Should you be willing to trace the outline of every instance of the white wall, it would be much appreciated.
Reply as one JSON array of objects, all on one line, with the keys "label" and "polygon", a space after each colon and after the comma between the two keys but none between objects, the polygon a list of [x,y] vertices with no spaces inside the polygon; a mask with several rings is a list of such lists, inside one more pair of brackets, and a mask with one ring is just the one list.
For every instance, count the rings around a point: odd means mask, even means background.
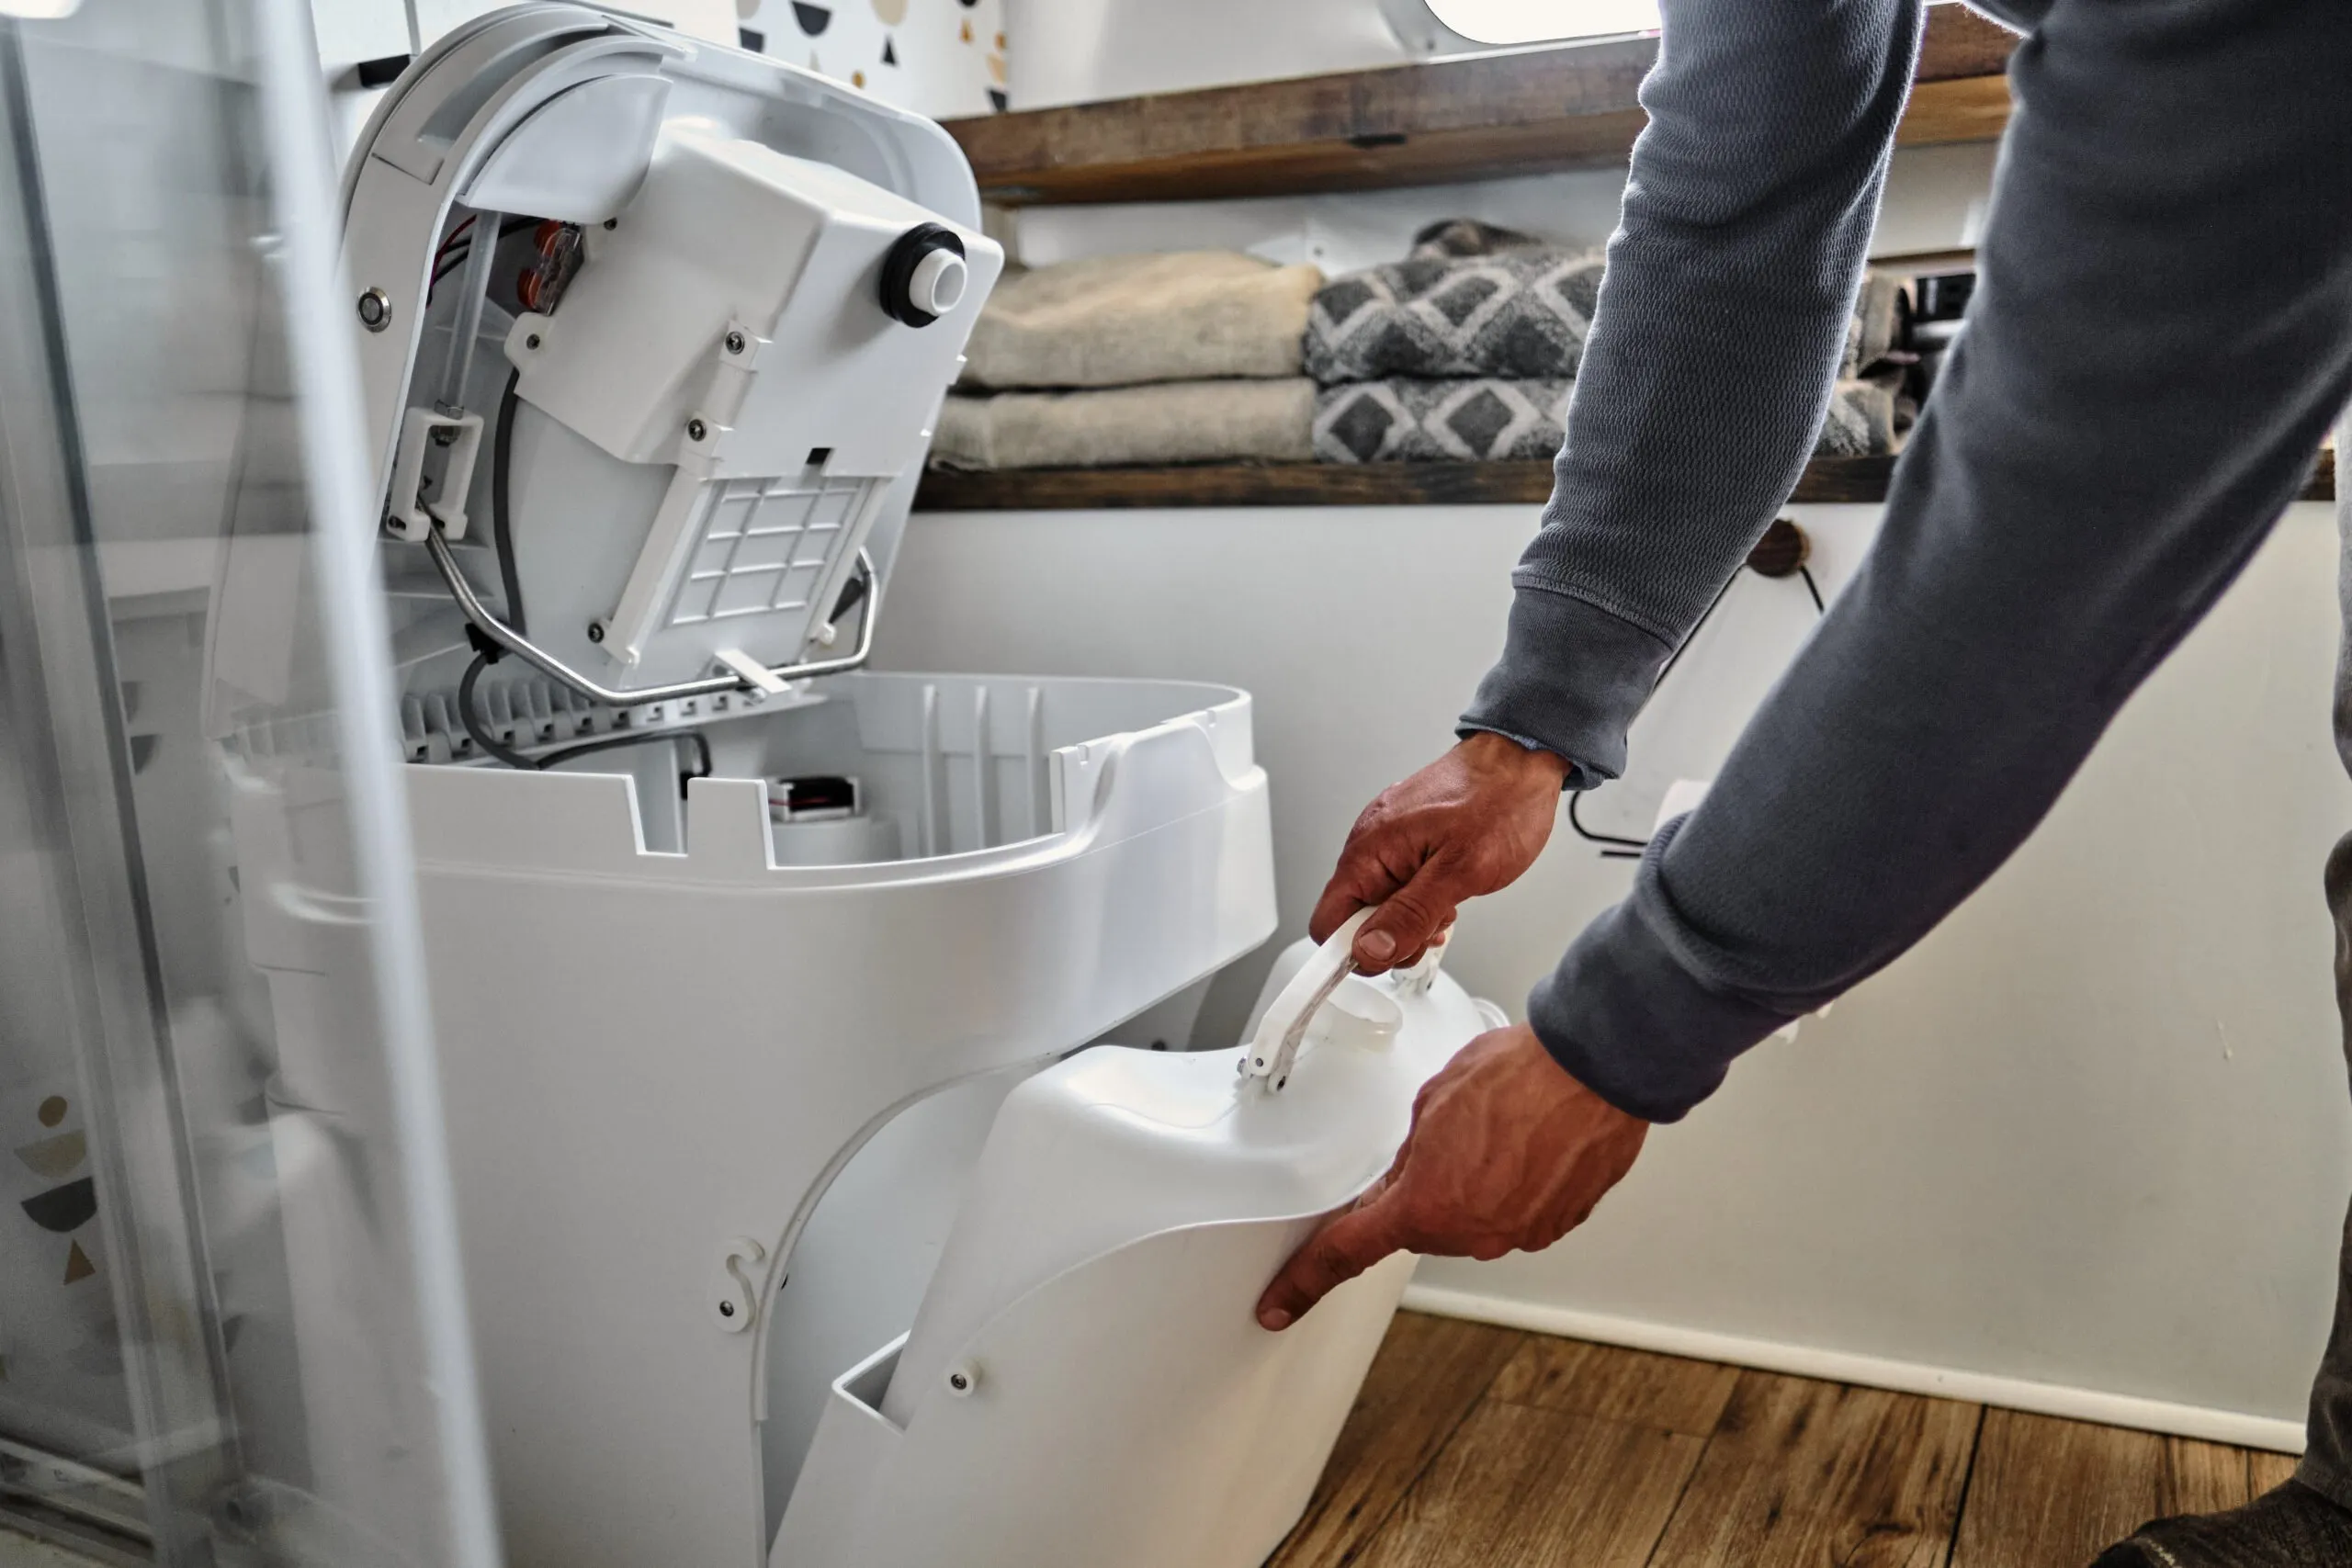
[{"label": "white wall", "polygon": [[[985,114],[1001,107],[1008,79],[1003,0],[602,0],[610,9],[662,22],[695,39],[757,51],[864,89],[884,102],[936,118]],[[310,0],[340,148],[353,145],[383,90],[360,88],[350,68],[359,62],[416,52],[463,23],[514,0]]]},{"label": "white wall", "polygon": [[[1299,0],[1271,6],[1250,0],[1204,0],[1175,6],[1159,0],[1002,0],[1009,18],[1011,106],[1018,109],[1398,63],[1414,57],[1383,17],[1384,0]],[[1613,228],[1624,182],[1623,167],[1410,189],[1215,202],[1023,208],[1012,223],[1017,259],[1033,266],[1091,254],[1213,247],[1250,250],[1281,261],[1312,261],[1333,273],[1398,258],[1412,231],[1434,220],[1468,215],[1574,244],[1599,245]],[[1873,254],[1883,257],[1972,248],[1981,230],[1995,157],[1992,143],[1902,150],[1896,155]]]},{"label": "white wall", "polygon": [[[1012,107],[1021,109],[1396,64],[1434,52],[1456,52],[1483,47],[1442,28],[1418,0],[1290,0],[1271,6],[1259,0],[1193,0],[1179,6],[1161,0],[1003,0],[1019,46],[1012,60]],[[1618,28],[1626,26],[1627,7],[1556,6],[1560,28]],[[1389,21],[1392,15],[1412,37],[1409,43]]]},{"label": "white wall", "polygon": [[1379,0],[1006,0],[1008,28],[1019,41],[1010,59],[1012,107],[1024,109],[1141,94],[1399,63],[1408,58],[1405,47],[1384,18]]},{"label": "white wall", "polygon": [[[1217,248],[1249,251],[1280,262],[1311,261],[1331,275],[1403,257],[1414,231],[1434,221],[1465,215],[1571,245],[1599,247],[1615,227],[1626,176],[1623,168],[1607,168],[1447,186],[1217,201],[1023,208],[1006,215],[1016,259],[1031,267],[1095,254]],[[1900,150],[1895,155],[1872,246],[1873,257],[1887,258],[1973,248],[1983,225],[1996,150],[1992,142]]]},{"label": "white wall", "polygon": [[[2059,1407],[2289,1446],[2324,1331],[2352,1150],[2318,874],[2352,804],[2328,738],[2335,543],[2326,508],[2301,504],[2211,619],[2134,701],[2028,849],[1927,942],[1790,1044],[1760,1048],[1687,1123],[1659,1131],[1640,1168],[1582,1234],[1541,1257],[1424,1266],[1423,1282],[1469,1295],[1448,1305],[1630,1339],[1700,1332],[1726,1341],[1671,1341],[1759,1361],[1827,1350],[1882,1359],[1839,1375],[1988,1393],[1934,1375],[1937,1369],[2004,1379],[1993,1397]],[[1194,677],[1233,682],[1257,693],[1261,754],[1272,773],[1283,941],[1297,933],[1351,818],[1374,791],[1432,756],[1499,641],[1508,570],[1534,522],[1533,507],[934,514],[916,518],[894,573],[880,642],[886,666]],[[1668,778],[1706,775],[1814,618],[1799,585],[1744,580],[1635,731],[1634,773],[1590,799],[1589,825],[1642,829]],[[1521,885],[1465,912],[1453,967],[1512,1010],[1577,929],[1625,890],[1631,871],[1569,839],[1565,830]],[[1802,508],[1825,589],[1844,581],[1875,523],[1875,508]],[[1200,1038],[1236,1032],[1263,958],[1221,981]],[[2156,1412],[2084,1403],[2067,1388],[2169,1403]]]},{"label": "white wall", "polygon": [[762,52],[865,89],[888,103],[935,118],[982,115],[1002,107],[1008,79],[1006,25],[1001,0],[734,0],[743,28],[756,32]]}]

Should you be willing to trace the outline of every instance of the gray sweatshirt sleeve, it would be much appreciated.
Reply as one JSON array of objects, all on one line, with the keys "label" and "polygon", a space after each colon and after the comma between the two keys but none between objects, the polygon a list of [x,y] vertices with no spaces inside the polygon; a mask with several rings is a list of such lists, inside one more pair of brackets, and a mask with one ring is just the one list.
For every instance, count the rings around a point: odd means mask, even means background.
[{"label": "gray sweatshirt sleeve", "polygon": [[[2187,8],[2057,2],[2011,64],[2018,107],[2003,153],[1968,323],[1901,462],[1873,551],[1745,731],[1701,808],[1657,836],[1627,900],[1589,927],[1528,1002],[1536,1033],[1568,1070],[1623,1110],[1673,1120],[1714,1089],[1739,1052],[1894,960],[1993,873],[2042,818],[2120,706],[2233,580],[2307,475],[2322,435],[2352,386],[2352,203],[2343,200],[2344,150],[2352,140],[2352,8],[2336,0],[2211,0]],[[1478,713],[1550,746],[1614,739],[1623,716],[1588,698],[1597,729],[1560,728],[1566,689],[1600,693],[1634,676],[1579,679],[1590,626],[1639,614],[1669,642],[1792,471],[1787,448],[1767,456],[1749,431],[1712,431],[1637,375],[1602,410],[1603,383],[1587,384],[1551,521],[1523,571],[1510,653]],[[1616,295],[1658,323],[1717,308],[1717,276],[1751,266],[1744,228],[1736,263],[1638,252]],[[1780,254],[1808,321],[1829,289],[1793,238]],[[1770,364],[1727,340],[1739,324],[1723,317],[1721,350],[1744,376]],[[1725,420],[1763,418],[1752,398],[1720,404]],[[1724,450],[1736,455],[1700,467],[1684,449]],[[1629,203],[1626,246],[1650,220]],[[1823,378],[1818,343],[1804,384]]]},{"label": "gray sweatshirt sleeve", "polygon": [[1571,787],[1589,788],[1623,771],[1626,729],[1668,658],[1787,499],[1818,435],[1873,228],[1884,172],[1917,51],[1922,0],[1667,0],[1659,57],[1640,95],[1651,119],[1634,147],[1623,212],[1569,409],[1552,502],[1517,570],[1504,657],[1477,690],[1462,729],[1496,731],[1569,760]]}]

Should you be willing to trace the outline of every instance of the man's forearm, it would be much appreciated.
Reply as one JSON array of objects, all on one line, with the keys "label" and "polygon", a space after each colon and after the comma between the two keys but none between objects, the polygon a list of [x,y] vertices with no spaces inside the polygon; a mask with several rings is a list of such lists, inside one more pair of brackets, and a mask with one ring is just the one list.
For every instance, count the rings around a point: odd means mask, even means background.
[{"label": "man's forearm", "polygon": [[2352,209],[2303,194],[2352,121],[2340,85],[2352,71],[2352,13],[2304,0],[2295,5],[2064,8],[2064,28],[2021,50],[2014,74],[2018,98],[1968,325],[1901,464],[1875,549],[1743,736],[1702,807],[1651,847],[1631,899],[1596,922],[1530,999],[1530,1021],[1564,1066],[1621,1108],[1655,1120],[1678,1116],[1713,1089],[1739,1051],[1893,960],[1989,875],[2041,819],[2118,708],[2233,578],[2297,488],[2352,378]]},{"label": "man's forearm", "polygon": [[1462,728],[1501,733],[1570,759],[1578,788],[1623,772],[1625,731],[1661,666],[1789,495],[1819,430],[1864,261],[1918,41],[1920,0],[1759,5],[1751,0],[1668,0],[1659,62],[1642,91],[1652,121],[1639,140],[1542,528],[1513,577],[1517,592],[1504,657],[1478,689]]}]

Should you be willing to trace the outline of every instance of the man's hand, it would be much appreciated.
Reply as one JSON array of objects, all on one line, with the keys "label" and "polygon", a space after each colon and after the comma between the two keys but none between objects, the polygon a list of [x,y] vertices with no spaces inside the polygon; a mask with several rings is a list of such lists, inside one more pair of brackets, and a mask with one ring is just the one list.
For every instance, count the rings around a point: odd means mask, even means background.
[{"label": "man's hand", "polygon": [[1310,919],[1309,934],[1320,942],[1361,907],[1381,905],[1355,939],[1352,954],[1361,972],[1375,973],[1417,961],[1432,938],[1453,922],[1459,902],[1509,886],[1537,858],[1552,830],[1568,763],[1553,753],[1528,750],[1503,737],[1482,732],[1470,736],[1439,760],[1379,795],[1354,823],[1332,876]]},{"label": "man's hand", "polygon": [[1258,1321],[1270,1331],[1285,1328],[1332,1290],[1397,1251],[1493,1259],[1515,1249],[1541,1250],[1585,1221],[1601,1197],[1623,1177],[1641,1150],[1649,1123],[1609,1105],[1562,1068],[1524,1024],[1478,1035],[1424,1086],[1416,1100],[1411,1128],[1389,1171],[1349,1208],[1326,1220],[1270,1285],[1257,1307]]}]

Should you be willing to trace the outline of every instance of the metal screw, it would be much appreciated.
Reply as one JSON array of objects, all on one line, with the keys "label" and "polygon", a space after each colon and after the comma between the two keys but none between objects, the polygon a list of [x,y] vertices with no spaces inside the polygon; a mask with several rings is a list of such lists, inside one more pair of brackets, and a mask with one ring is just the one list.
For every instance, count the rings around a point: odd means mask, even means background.
[{"label": "metal screw", "polygon": [[686,424],[686,432],[691,441],[699,442],[706,438],[707,425],[701,418],[691,418]]},{"label": "metal screw", "polygon": [[606,629],[603,621],[593,621],[588,625],[587,637],[592,643],[601,644],[605,639]]},{"label": "metal screw", "polygon": [[747,347],[747,340],[741,331],[729,331],[725,334],[724,343],[727,352],[732,355],[741,355]]},{"label": "metal screw", "polygon": [[542,338],[537,333],[526,335],[526,344],[527,349],[535,351],[540,348],[542,344]]},{"label": "metal screw", "polygon": [[721,1302],[718,1308],[720,1315],[730,1318],[735,1315],[736,1310],[735,1304],[731,1302]]},{"label": "metal screw", "polygon": [[380,333],[388,328],[392,315],[392,305],[388,294],[381,288],[372,287],[359,294],[356,305],[357,314],[363,325],[371,333]]},{"label": "metal screw", "polygon": [[976,1385],[978,1373],[968,1362],[951,1367],[946,1375],[946,1384],[951,1394],[957,1397],[968,1396]]}]

